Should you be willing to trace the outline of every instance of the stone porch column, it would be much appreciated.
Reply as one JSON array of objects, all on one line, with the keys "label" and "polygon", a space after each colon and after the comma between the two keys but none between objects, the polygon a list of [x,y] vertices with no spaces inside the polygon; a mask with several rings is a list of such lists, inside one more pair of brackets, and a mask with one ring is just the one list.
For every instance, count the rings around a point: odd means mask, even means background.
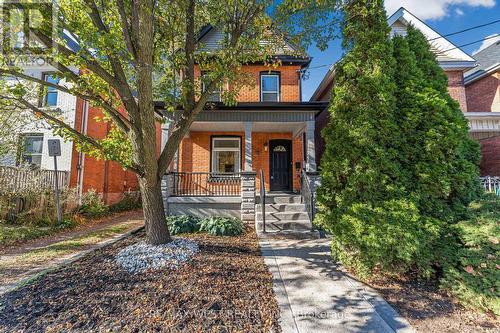
[{"label": "stone porch column", "polygon": [[252,126],[252,122],[244,122],[245,140],[245,148],[244,152],[245,156],[244,155],[245,159],[244,171],[252,171]]},{"label": "stone porch column", "polygon": [[307,121],[306,124],[306,151],[307,155],[306,166],[306,171],[311,172],[315,172],[316,170],[315,151],[315,121]]},{"label": "stone porch column", "polygon": [[241,220],[245,223],[253,223],[255,220],[255,193],[256,171],[243,171],[241,174]]}]

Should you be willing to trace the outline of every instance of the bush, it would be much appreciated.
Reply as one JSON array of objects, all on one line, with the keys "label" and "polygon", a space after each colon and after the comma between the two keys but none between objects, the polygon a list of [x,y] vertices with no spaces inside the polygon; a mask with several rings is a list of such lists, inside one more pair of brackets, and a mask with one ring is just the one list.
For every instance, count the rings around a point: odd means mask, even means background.
[{"label": "bush", "polygon": [[103,203],[102,199],[98,193],[94,190],[89,190],[88,192],[82,195],[82,203],[78,211],[78,213],[85,217],[94,218],[105,216],[109,213],[109,206]]},{"label": "bush", "polygon": [[172,235],[183,233],[191,233],[199,231],[200,227],[200,219],[196,217],[185,215],[181,216],[171,216],[167,217],[167,223],[169,231]]},{"label": "bush", "polygon": [[132,192],[128,191],[130,192],[125,192],[122,199],[117,203],[110,206],[109,209],[110,212],[120,212],[132,210],[140,208],[142,206],[141,202],[140,195],[139,193]]},{"label": "bush", "polygon": [[374,274],[396,274],[403,273],[411,269],[417,269],[420,275],[429,276],[432,272],[431,268],[433,260],[432,244],[439,239],[439,222],[431,219],[423,222],[415,206],[403,200],[394,200],[377,207],[361,204],[354,205],[352,210],[343,215],[336,223],[330,225],[330,230],[333,234],[332,241],[332,255],[338,260],[355,272],[361,278],[367,278]]},{"label": "bush", "polygon": [[200,231],[204,231],[212,235],[227,236],[231,236],[238,235],[242,233],[244,228],[243,222],[240,220],[235,218],[221,217],[208,217],[210,218],[203,219],[200,224]]},{"label": "bush", "polygon": [[500,220],[500,198],[494,195],[485,195],[482,199],[472,203],[470,207],[471,218],[460,222],[455,226],[460,246],[454,255],[445,264],[443,272],[442,287],[448,290],[464,304],[500,315],[499,280],[500,282],[500,229],[498,221]]}]

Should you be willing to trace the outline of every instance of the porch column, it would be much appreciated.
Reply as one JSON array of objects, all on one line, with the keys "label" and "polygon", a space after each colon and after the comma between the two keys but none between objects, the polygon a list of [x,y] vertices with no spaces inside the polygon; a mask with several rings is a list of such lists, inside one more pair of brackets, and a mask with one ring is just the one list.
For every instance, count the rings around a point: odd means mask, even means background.
[{"label": "porch column", "polygon": [[246,223],[253,223],[255,220],[255,189],[256,171],[243,171],[241,174],[241,220]]},{"label": "porch column", "polygon": [[311,172],[312,172],[316,171],[315,150],[315,121],[307,121],[306,124],[306,152],[307,156],[306,165],[306,171]]},{"label": "porch column", "polygon": [[245,160],[244,171],[252,171],[252,126],[252,122],[244,122],[245,140]]}]

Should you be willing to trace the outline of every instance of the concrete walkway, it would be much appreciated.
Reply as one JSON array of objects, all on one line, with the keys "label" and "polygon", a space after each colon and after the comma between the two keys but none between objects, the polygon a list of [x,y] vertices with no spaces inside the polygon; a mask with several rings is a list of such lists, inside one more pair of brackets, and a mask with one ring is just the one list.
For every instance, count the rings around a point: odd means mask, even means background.
[{"label": "concrete walkway", "polygon": [[331,261],[329,243],[329,239],[312,239],[300,240],[265,238],[260,238],[260,244],[265,261],[273,275],[273,285],[281,312],[280,324],[284,333],[361,332],[414,332],[409,323],[403,318],[373,290],[339,270],[337,265]]}]

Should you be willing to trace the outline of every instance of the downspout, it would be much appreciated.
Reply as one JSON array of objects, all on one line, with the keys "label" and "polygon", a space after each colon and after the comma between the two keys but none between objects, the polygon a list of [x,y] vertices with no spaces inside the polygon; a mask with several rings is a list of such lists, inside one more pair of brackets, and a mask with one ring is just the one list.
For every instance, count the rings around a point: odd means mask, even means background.
[{"label": "downspout", "polygon": [[[77,173],[77,187],[78,203],[81,204],[82,197],[83,193],[84,169],[85,154],[82,152],[78,152]],[[89,105],[87,100],[83,100],[83,104],[82,117],[80,125],[80,130],[83,134],[87,134],[87,127],[88,109]]]}]

